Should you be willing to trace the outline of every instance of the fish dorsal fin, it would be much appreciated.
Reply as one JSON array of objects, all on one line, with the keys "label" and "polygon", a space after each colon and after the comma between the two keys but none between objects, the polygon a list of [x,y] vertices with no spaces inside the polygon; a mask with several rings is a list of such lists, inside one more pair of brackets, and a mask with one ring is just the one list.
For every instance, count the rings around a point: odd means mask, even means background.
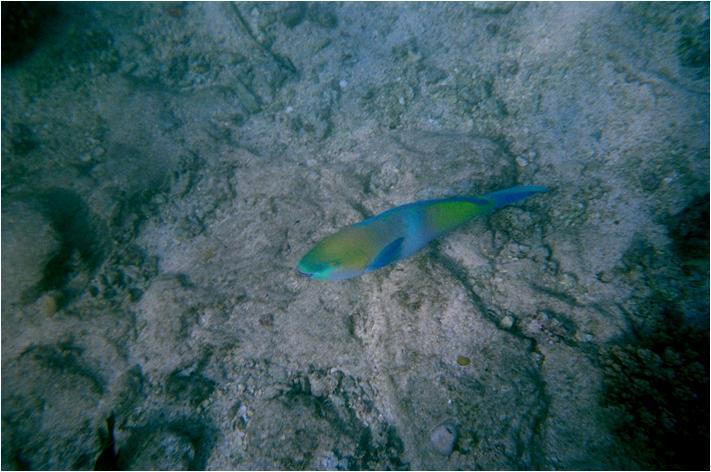
[{"label": "fish dorsal fin", "polygon": [[400,237],[386,245],[374,259],[368,267],[369,270],[375,270],[385,266],[399,259],[401,255],[403,243],[405,238],[404,237]]}]

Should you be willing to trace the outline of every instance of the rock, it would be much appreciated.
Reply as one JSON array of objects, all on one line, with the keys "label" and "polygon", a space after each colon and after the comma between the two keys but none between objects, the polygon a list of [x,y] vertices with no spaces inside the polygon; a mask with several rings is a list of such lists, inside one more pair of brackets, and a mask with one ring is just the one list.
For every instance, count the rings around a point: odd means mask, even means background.
[{"label": "rock", "polygon": [[432,432],[430,438],[431,443],[436,452],[442,455],[447,456],[452,453],[458,437],[458,425],[452,420],[448,420],[437,426]]},{"label": "rock", "polygon": [[509,315],[505,315],[500,321],[499,324],[501,328],[505,329],[509,329],[513,326],[514,322],[515,321],[513,317]]},{"label": "rock", "polygon": [[39,301],[40,310],[42,314],[46,316],[50,316],[54,314],[59,308],[59,304],[58,295],[55,293],[49,293],[42,296]]}]

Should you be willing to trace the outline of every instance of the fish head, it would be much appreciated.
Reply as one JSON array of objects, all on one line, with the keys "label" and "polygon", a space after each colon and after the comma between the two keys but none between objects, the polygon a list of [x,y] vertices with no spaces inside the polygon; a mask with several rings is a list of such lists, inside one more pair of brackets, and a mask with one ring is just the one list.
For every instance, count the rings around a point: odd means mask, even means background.
[{"label": "fish head", "polygon": [[303,275],[316,280],[343,280],[358,276],[364,272],[369,260],[367,253],[367,241],[360,237],[356,228],[349,227],[325,238],[320,241],[308,252],[302,258],[297,265],[298,272]]}]

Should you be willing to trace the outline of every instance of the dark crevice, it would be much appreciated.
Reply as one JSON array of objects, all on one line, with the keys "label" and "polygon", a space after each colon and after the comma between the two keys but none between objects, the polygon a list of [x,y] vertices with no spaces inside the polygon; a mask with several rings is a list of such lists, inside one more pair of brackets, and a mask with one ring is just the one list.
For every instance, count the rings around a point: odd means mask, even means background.
[{"label": "dark crevice", "polygon": [[[359,395],[350,391],[344,384],[342,375],[339,376],[337,386],[332,393],[324,395],[315,394],[312,390],[308,375],[300,373],[292,379],[288,389],[279,394],[276,398],[292,411],[298,411],[302,408],[312,411],[315,417],[327,421],[335,430],[352,439],[355,445],[354,454],[341,453],[335,450],[336,457],[346,465],[347,470],[368,470],[378,467],[385,462],[388,470],[409,470],[409,464],[402,461],[404,446],[395,426],[391,424],[365,425],[360,421],[352,405]],[[309,369],[310,375],[325,376],[329,375],[325,370]],[[334,397],[338,397],[341,401],[333,402]]]},{"label": "dark crevice", "polygon": [[708,263],[709,255],[709,193],[692,201],[685,209],[668,220],[669,233],[673,242],[673,248],[682,261],[682,265],[685,275],[689,275],[697,269]]},{"label": "dark crevice", "polygon": [[277,54],[260,42],[259,42],[249,26],[243,17],[237,4],[233,4],[232,8],[238,21],[239,25],[243,31],[245,31],[250,38],[259,48],[263,53],[269,57],[283,70],[285,70],[291,74],[297,74],[298,71],[291,61],[287,58]]},{"label": "dark crevice", "polygon": [[431,253],[431,257],[451,274],[466,290],[472,303],[479,313],[497,329],[520,339],[529,345],[529,351],[533,352],[537,352],[537,343],[535,339],[522,333],[519,329],[514,326],[510,329],[503,329],[499,326],[498,319],[476,292],[472,284],[470,283],[467,270],[457,262],[443,254],[440,249],[440,244],[438,240],[432,243],[433,249]]},{"label": "dark crevice", "polygon": [[371,218],[372,214],[365,206],[358,202],[354,201],[350,202],[351,205],[361,216],[364,219]]},{"label": "dark crevice", "polygon": [[[540,371],[540,366],[528,368],[529,377],[538,390],[540,410],[533,417],[532,425],[533,433],[531,444],[524,446],[517,446],[517,461],[522,469],[534,468],[539,469],[546,468],[548,463],[542,445],[545,425],[550,409],[551,398],[546,389],[546,383]],[[509,329],[502,329],[499,325],[498,320],[487,307],[486,303],[482,299],[476,292],[469,280],[468,273],[464,267],[442,253],[439,246],[439,242],[435,241],[433,245],[432,258],[451,274],[465,289],[472,304],[483,317],[497,329],[517,338],[526,344],[529,354],[539,356],[541,364],[545,356],[539,350],[537,341],[533,337],[525,335],[516,325]],[[531,465],[521,459],[525,452],[531,452]]]},{"label": "dark crevice", "polygon": [[97,373],[86,364],[82,357],[84,349],[68,342],[62,342],[54,346],[43,345],[37,346],[32,346],[23,352],[20,357],[28,356],[50,370],[55,371],[64,375],[75,375],[80,377],[86,379],[94,392],[100,394],[104,394],[104,382],[98,373]]},{"label": "dark crevice", "polygon": [[61,19],[60,11],[54,2],[2,2],[2,65],[11,65],[23,59],[32,53],[34,49],[51,36],[52,25]]},{"label": "dark crevice", "polygon": [[63,307],[84,289],[85,277],[76,277],[83,273],[90,277],[106,258],[106,229],[94,216],[86,204],[79,195],[69,190],[59,188],[47,190],[40,195],[31,197],[39,207],[41,213],[45,215],[60,238],[60,249],[48,262],[44,268],[42,278],[38,285],[27,294],[24,298],[34,298],[47,291],[57,290],[62,293],[58,300]]},{"label": "dark crevice", "polygon": [[574,307],[578,308],[583,306],[573,297],[563,292],[558,291],[542,285],[531,283],[530,287],[550,297]]},{"label": "dark crevice", "polygon": [[105,434],[103,430],[99,430],[100,443],[102,447],[101,452],[94,465],[94,470],[120,470],[118,452],[115,447],[114,429],[115,425],[115,417],[113,413],[111,413],[106,422],[107,429]]}]

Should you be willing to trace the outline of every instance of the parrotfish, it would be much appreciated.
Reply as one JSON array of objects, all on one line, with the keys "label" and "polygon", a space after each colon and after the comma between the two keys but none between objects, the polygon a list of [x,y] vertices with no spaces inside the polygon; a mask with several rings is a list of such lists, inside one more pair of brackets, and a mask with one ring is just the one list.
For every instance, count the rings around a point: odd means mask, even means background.
[{"label": "parrotfish", "polygon": [[411,256],[433,240],[451,231],[478,216],[526,198],[534,194],[547,191],[545,186],[517,186],[479,196],[463,196],[419,201],[395,207],[355,224],[343,228],[319,241],[298,263],[297,268],[300,274],[319,280],[345,280],[376,270]]}]

